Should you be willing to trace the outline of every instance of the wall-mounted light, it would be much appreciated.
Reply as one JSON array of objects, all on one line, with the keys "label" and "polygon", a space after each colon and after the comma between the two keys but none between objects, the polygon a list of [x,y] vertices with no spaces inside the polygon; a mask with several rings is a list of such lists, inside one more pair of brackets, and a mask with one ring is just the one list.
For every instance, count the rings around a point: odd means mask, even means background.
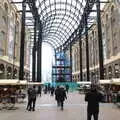
[{"label": "wall-mounted light", "polygon": [[8,75],[11,75],[10,71],[9,73],[8,71]]},{"label": "wall-mounted light", "polygon": [[4,72],[0,70],[0,74],[2,74]]},{"label": "wall-mounted light", "polygon": [[115,69],[115,73],[118,73],[120,71],[116,70]]},{"label": "wall-mounted light", "polygon": [[112,74],[112,72],[110,71],[107,73]]}]

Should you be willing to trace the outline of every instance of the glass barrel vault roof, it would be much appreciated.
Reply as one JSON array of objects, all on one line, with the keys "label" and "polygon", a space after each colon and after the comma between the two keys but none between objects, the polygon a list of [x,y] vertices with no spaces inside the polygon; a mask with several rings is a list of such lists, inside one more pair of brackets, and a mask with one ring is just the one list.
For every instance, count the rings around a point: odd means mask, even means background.
[{"label": "glass barrel vault roof", "polygon": [[36,7],[38,8],[38,12],[40,16],[40,20],[42,21],[42,35],[43,41],[47,41],[46,40],[53,42],[53,41],[55,42],[55,46],[57,47],[63,44],[70,36],[78,26],[80,21],[81,17],[85,4],[85,0],[36,0]]},{"label": "glass barrel vault roof", "polygon": [[[40,19],[42,23],[42,41],[45,42],[52,44],[55,48],[56,48],[62,45],[68,39],[78,26],[80,23],[81,18],[84,10],[84,8],[86,4],[86,0],[35,0],[35,4],[38,9],[38,12],[40,16]],[[21,2],[24,0],[13,0],[11,1],[17,2]],[[30,13],[27,13],[27,16],[31,17]],[[21,6],[20,5],[16,6],[20,9]],[[29,9],[28,6],[27,9]],[[107,0],[103,0],[105,1]]]}]

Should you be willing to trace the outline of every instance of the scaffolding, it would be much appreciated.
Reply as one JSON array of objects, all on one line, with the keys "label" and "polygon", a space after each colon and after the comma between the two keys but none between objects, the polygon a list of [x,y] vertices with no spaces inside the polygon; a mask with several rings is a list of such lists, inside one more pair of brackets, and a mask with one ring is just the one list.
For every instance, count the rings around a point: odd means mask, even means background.
[{"label": "scaffolding", "polygon": [[55,58],[55,65],[52,66],[52,82],[70,82],[71,81],[70,78],[71,73],[70,72],[70,67],[71,69],[70,64],[69,56],[63,52],[57,52]]}]

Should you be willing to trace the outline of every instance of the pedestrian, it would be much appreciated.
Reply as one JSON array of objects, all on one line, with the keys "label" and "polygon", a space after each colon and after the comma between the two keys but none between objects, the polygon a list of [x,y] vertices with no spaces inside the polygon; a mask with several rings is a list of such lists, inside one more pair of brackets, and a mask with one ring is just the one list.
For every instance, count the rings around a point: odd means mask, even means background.
[{"label": "pedestrian", "polygon": [[97,86],[95,85],[91,85],[91,88],[89,92],[87,93],[86,93],[85,97],[85,101],[89,102],[88,103],[87,110],[87,120],[91,120],[92,114],[94,118],[94,120],[98,120],[99,108],[99,102],[103,101],[102,100],[102,95],[99,91],[98,93]]},{"label": "pedestrian", "polygon": [[38,86],[38,95],[39,93],[41,98],[42,87],[40,86]]},{"label": "pedestrian", "polygon": [[65,87],[66,87],[66,91],[68,94],[69,87],[68,83]]},{"label": "pedestrian", "polygon": [[59,93],[59,86],[57,86],[55,90],[55,99],[57,102],[57,106],[60,106]]},{"label": "pedestrian", "polygon": [[31,100],[30,99],[30,95],[32,91],[32,88],[30,86],[27,91],[28,97],[28,101],[26,110],[29,110],[30,108]]},{"label": "pedestrian", "polygon": [[30,96],[29,100],[30,98],[30,106],[28,110],[30,111],[32,111],[30,110],[35,111],[35,109],[36,97],[37,93],[35,87],[34,85],[30,93],[30,94],[29,98]]},{"label": "pedestrian", "polygon": [[44,87],[44,94],[47,94],[48,88],[46,84]]},{"label": "pedestrian", "polygon": [[59,96],[59,100],[61,108],[61,110],[63,110],[64,104],[65,99],[67,99],[66,92],[64,86],[60,86],[58,94]]},{"label": "pedestrian", "polygon": [[54,94],[54,87],[52,85],[51,90],[51,96],[55,95]]}]

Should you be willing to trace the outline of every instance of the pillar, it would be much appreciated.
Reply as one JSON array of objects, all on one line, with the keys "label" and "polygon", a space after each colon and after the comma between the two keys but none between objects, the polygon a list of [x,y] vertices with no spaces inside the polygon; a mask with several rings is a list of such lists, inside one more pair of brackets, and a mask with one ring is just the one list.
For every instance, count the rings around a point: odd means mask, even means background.
[{"label": "pillar", "polygon": [[25,36],[25,17],[26,9],[26,5],[25,0],[22,2],[22,18],[21,31],[21,35],[20,48],[20,62],[19,75],[19,80],[23,80],[24,78],[24,50]]},{"label": "pillar", "polygon": [[104,79],[104,68],[103,61],[104,63],[103,58],[103,47],[102,38],[102,34],[101,21],[100,7],[100,0],[97,0],[96,4],[97,12],[97,20],[98,34],[98,39],[99,53],[99,69],[100,75],[100,79]]}]

